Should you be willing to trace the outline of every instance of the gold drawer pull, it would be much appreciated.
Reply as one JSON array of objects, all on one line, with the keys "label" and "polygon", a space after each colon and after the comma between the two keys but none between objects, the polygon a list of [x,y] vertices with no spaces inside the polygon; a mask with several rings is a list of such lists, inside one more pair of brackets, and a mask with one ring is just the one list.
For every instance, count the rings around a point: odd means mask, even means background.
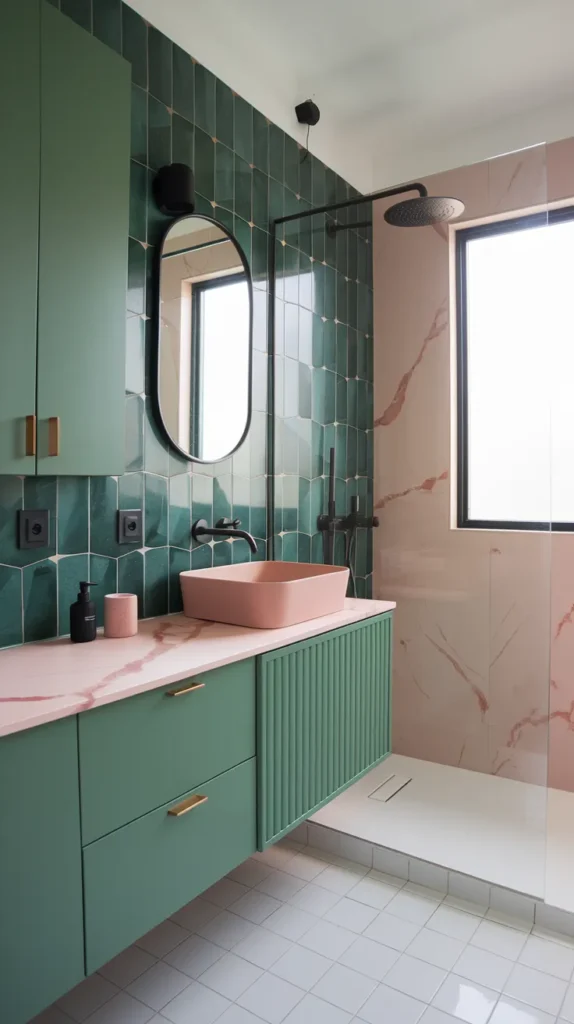
[{"label": "gold drawer pull", "polygon": [[172,808],[168,810],[168,815],[178,817],[182,816],[192,810],[209,800],[207,795],[196,795],[188,798]]},{"label": "gold drawer pull", "polygon": [[48,455],[52,457],[60,455],[60,417],[50,417],[48,420]]},{"label": "gold drawer pull", "polygon": [[36,415],[28,415],[26,418],[26,456],[32,456],[36,455],[37,431],[37,426]]},{"label": "gold drawer pull", "polygon": [[205,683],[199,681],[178,689],[171,690],[166,692],[166,696],[170,697],[174,697],[186,694],[204,688]]}]

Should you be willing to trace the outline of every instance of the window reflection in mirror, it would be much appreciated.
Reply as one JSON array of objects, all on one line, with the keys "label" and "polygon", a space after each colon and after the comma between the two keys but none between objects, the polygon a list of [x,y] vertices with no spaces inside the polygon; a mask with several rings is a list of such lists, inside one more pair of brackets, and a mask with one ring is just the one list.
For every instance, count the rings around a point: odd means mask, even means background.
[{"label": "window reflection in mirror", "polygon": [[157,398],[162,424],[172,443],[190,458],[204,462],[216,462],[228,456],[239,444],[248,426],[250,412],[251,322],[251,288],[242,253],[233,238],[218,224],[208,218],[194,215],[177,221],[166,234],[161,251]]}]

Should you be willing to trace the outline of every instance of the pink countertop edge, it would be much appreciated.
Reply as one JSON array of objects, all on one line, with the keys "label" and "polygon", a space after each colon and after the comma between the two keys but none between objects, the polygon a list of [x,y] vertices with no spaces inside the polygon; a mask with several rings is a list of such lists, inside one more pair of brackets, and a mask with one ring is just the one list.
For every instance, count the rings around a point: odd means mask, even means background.
[{"label": "pink countertop edge", "polygon": [[4,736],[178,681],[205,671],[273,650],[346,625],[393,610],[397,606],[392,602],[358,599],[346,599],[343,611],[279,629],[260,630],[189,618],[178,614],[140,621],[138,634],[128,639],[110,639],[99,635],[96,641],[86,644],[72,644],[67,638],[30,644],[0,651],[0,736]]}]

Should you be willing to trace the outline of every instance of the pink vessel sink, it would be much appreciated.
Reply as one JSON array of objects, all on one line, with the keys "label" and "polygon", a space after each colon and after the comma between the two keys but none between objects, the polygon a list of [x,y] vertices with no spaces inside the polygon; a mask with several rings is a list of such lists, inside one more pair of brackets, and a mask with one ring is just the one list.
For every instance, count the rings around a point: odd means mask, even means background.
[{"label": "pink vessel sink", "polygon": [[180,572],[184,611],[186,616],[263,629],[283,627],[343,610],[349,574],[349,569],[335,566],[274,561],[241,564]]}]

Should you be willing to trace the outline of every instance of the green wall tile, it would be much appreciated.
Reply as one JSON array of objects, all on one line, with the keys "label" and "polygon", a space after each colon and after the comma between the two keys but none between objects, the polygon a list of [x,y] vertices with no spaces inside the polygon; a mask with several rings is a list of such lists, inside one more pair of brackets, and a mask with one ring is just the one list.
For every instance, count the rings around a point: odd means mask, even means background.
[{"label": "green wall tile", "polygon": [[169,481],[169,543],[177,547],[188,548],[191,542],[191,477],[187,473],[171,477]]},{"label": "green wall tile", "polygon": [[145,470],[150,473],[167,477],[169,470],[169,457],[166,444],[159,432],[152,414],[151,404],[148,398],[144,425],[145,447]]},{"label": "green wall tile", "polygon": [[143,164],[147,164],[148,152],[148,110],[147,95],[145,91],[136,85],[132,85],[131,122],[131,154],[132,158]]},{"label": "green wall tile", "polygon": [[149,617],[167,614],[169,606],[169,551],[167,547],[146,550],[145,555],[145,579],[144,612],[145,617]]},{"label": "green wall tile", "polygon": [[215,78],[211,72],[197,62],[195,66],[195,123],[207,134],[212,137],[216,137],[215,96]]},{"label": "green wall tile", "polygon": [[90,477],[90,520],[91,524],[90,539],[90,548],[91,552],[103,555],[116,557],[125,552],[125,545],[118,545],[117,534],[118,485],[117,479],[110,477]]},{"label": "green wall tile", "polygon": [[189,571],[191,567],[191,554],[189,550],[182,550],[176,547],[169,547],[169,591],[168,596],[170,613],[181,612],[183,606],[179,573]]},{"label": "green wall tile", "polygon": [[299,147],[295,140],[290,136],[285,133],[284,140],[284,178],[286,186],[294,193],[299,193],[299,175],[300,153]]},{"label": "green wall tile", "polygon": [[58,560],[57,567],[58,601],[58,635],[66,635],[70,633],[70,607],[77,599],[80,581],[89,580],[89,557],[87,553],[68,555]]},{"label": "green wall tile", "polygon": [[119,557],[117,562],[118,578],[118,592],[123,593],[136,593],[138,600],[138,615],[141,617],[144,613],[144,554],[139,550],[135,550]]},{"label": "green wall tile", "polygon": [[148,156],[149,166],[156,170],[165,165],[171,163],[171,133],[172,115],[167,106],[149,94],[148,99]]},{"label": "green wall tile", "polygon": [[152,26],[149,30],[148,41],[148,60],[149,90],[151,94],[168,106],[172,107],[172,42],[162,33]]},{"label": "green wall tile", "polygon": [[22,607],[23,601],[22,586],[23,580],[22,571],[18,568],[0,564],[0,604],[2,611],[0,618],[0,647],[6,647],[21,643],[23,639],[22,618]]},{"label": "green wall tile", "polygon": [[138,509],[143,510],[144,504],[144,474],[140,472],[124,473],[118,480],[118,508],[122,510],[134,510]]},{"label": "green wall tile", "polygon": [[265,117],[256,110],[253,110],[253,164],[267,176],[269,172],[269,123]]},{"label": "green wall tile", "polygon": [[132,80],[136,84],[147,90],[148,59],[147,44],[148,30],[145,21],[131,8],[123,3],[122,8],[122,55],[132,64]]},{"label": "green wall tile", "polygon": [[208,200],[214,199],[214,180],[215,146],[211,137],[196,126],[195,133],[195,163],[194,167],[196,188],[198,192]]},{"label": "green wall tile", "polygon": [[191,569],[197,569],[209,568],[213,565],[212,549],[209,544],[200,544],[191,551]]},{"label": "green wall tile", "polygon": [[234,180],[235,212],[243,219],[248,222],[252,220],[252,171],[248,163],[243,159],[236,155],[234,159]]},{"label": "green wall tile", "polygon": [[92,23],[92,5],[91,0],[61,0],[60,5],[60,11],[68,16],[84,29],[91,31]]},{"label": "green wall tile", "polygon": [[141,242],[135,239],[130,238],[128,244],[128,275],[127,308],[129,312],[140,314],[145,312],[146,259],[146,252]]},{"label": "green wall tile", "polygon": [[141,394],[145,387],[145,322],[141,315],[127,317],[126,330],[126,394]]},{"label": "green wall tile", "polygon": [[57,546],[58,554],[71,554],[88,551],[89,477],[60,477],[57,482],[57,506],[58,512],[57,535]]},{"label": "green wall tile", "polygon": [[126,404],[125,464],[126,472],[133,472],[143,469],[144,458],[143,454],[144,442],[144,399],[138,395],[127,399]]},{"label": "green wall tile", "polygon": [[234,97],[230,88],[218,78],[215,85],[216,133],[217,139],[231,149],[233,149],[234,143]]},{"label": "green wall tile", "polygon": [[145,473],[145,542],[147,547],[164,547],[168,541],[168,482],[166,478]]},{"label": "green wall tile", "polygon": [[256,168],[253,171],[253,221],[257,226],[267,230],[269,222],[268,176]]},{"label": "green wall tile", "polygon": [[215,147],[215,175],[214,198],[218,205],[232,211],[234,203],[234,156],[232,151],[225,145],[218,143]]},{"label": "green wall tile", "polygon": [[174,114],[172,120],[172,161],[175,163],[182,163],[192,168],[194,167],[194,134],[193,125],[184,118],[177,114]]},{"label": "green wall tile", "polygon": [[95,584],[91,591],[91,595],[96,607],[96,621],[98,626],[102,626],[104,619],[104,598],[107,593],[117,593],[118,559],[95,554],[90,554],[89,561],[89,580]]},{"label": "green wall tile", "polygon": [[130,197],[129,230],[131,237],[141,242],[147,242],[147,202],[148,172],[146,168],[139,163],[132,161],[130,171]]},{"label": "green wall tile", "polygon": [[121,54],[122,23],[121,0],[92,0],[93,8],[93,32],[95,36],[115,51]]},{"label": "green wall tile", "polygon": [[234,149],[237,154],[249,164],[253,163],[253,108],[242,97],[235,95],[234,100]]},{"label": "green wall tile", "polygon": [[57,567],[55,562],[48,560],[43,560],[27,566],[23,570],[24,633],[24,641],[28,642],[46,639],[54,636],[57,632],[58,621],[57,612]]},{"label": "green wall tile", "polygon": [[273,124],[269,124],[269,174],[278,181],[284,183],[284,144],[285,134],[280,128]]},{"label": "green wall tile", "polygon": [[192,123],[194,119],[194,65],[191,56],[174,43],[173,48],[173,109]]}]

